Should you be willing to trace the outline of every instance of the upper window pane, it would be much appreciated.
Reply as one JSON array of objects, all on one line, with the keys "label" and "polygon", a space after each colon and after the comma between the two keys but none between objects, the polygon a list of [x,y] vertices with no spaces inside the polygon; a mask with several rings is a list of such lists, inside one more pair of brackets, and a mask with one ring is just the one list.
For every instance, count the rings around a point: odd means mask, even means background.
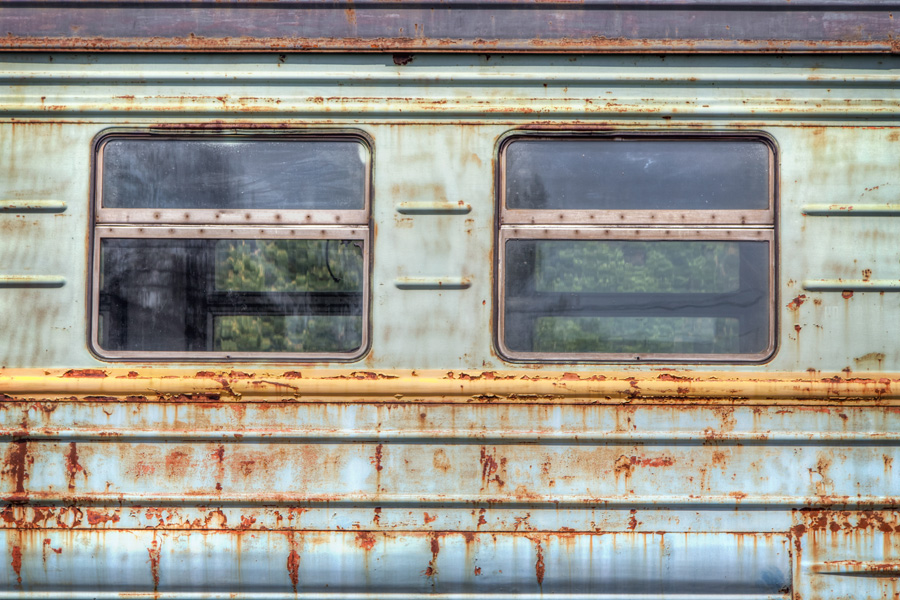
[{"label": "upper window pane", "polygon": [[112,209],[327,210],[361,210],[365,207],[368,149],[357,139],[256,139],[220,137],[212,139],[156,139],[144,137],[112,138],[102,147],[102,208]]},{"label": "upper window pane", "polygon": [[599,211],[660,210],[682,211],[695,210],[768,210],[770,205],[770,176],[772,152],[769,145],[758,139],[711,138],[699,139],[678,139],[597,137],[591,138],[518,138],[509,143],[504,150],[506,208],[526,210],[590,210]]}]

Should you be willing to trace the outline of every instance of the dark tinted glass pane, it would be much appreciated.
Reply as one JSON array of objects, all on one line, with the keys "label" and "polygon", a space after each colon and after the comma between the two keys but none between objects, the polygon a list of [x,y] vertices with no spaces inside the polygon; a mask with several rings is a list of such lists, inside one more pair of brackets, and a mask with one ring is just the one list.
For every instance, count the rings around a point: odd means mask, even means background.
[{"label": "dark tinted glass pane", "polygon": [[362,345],[363,242],[359,240],[222,240],[178,239],[105,239],[101,240],[100,325],[100,345],[107,351],[148,351],[287,352],[304,353],[349,352]]},{"label": "dark tinted glass pane", "polygon": [[707,210],[722,209],[765,210],[769,204],[769,147],[757,140],[627,140],[626,139],[517,139],[506,147],[506,206],[511,209],[657,210]]},{"label": "dark tinted glass pane", "polygon": [[339,210],[364,209],[366,146],[352,140],[335,140],[147,139],[116,139],[108,142],[103,149],[102,203],[105,208],[198,209],[258,209],[291,210],[329,209]]},{"label": "dark tinted glass pane", "polygon": [[626,241],[604,240],[576,241],[538,240],[511,240],[506,243],[505,344],[511,351],[531,353],[676,354],[760,354],[769,345],[769,242],[741,241]]}]

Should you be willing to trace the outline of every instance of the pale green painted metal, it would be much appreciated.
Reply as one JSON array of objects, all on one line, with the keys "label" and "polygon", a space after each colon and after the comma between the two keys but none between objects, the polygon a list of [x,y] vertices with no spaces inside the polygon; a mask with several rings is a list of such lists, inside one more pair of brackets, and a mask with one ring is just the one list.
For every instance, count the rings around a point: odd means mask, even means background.
[{"label": "pale green painted metal", "polygon": [[[754,130],[770,134],[778,145],[778,351],[768,364],[737,367],[752,372],[900,369],[900,352],[875,315],[889,315],[897,301],[886,284],[873,289],[875,281],[900,281],[900,265],[892,249],[900,224],[888,216],[897,199],[896,170],[900,155],[893,125],[900,109],[897,62],[893,57],[772,58],[756,57],[485,57],[422,55],[403,67],[382,56],[137,56],[22,55],[4,55],[0,78],[10,84],[0,96],[4,123],[0,196],[28,203],[52,196],[69,208],[62,214],[2,214],[9,225],[1,245],[6,273],[63,277],[70,283],[63,292],[8,291],[0,299],[9,345],[2,364],[8,367],[85,367],[106,364],[92,357],[84,345],[84,290],[88,268],[84,233],[88,231],[93,137],[112,128],[217,122],[234,129],[262,126],[359,129],[372,137],[375,146],[373,215],[379,230],[373,248],[372,351],[356,364],[377,368],[503,368],[506,364],[491,352],[496,143],[500,136],[528,123],[555,127],[596,125],[630,131]],[[813,292],[803,281],[860,281],[851,302],[819,285]],[[467,282],[424,300],[409,281]],[[809,206],[845,206],[854,203],[866,205],[852,220],[822,215]],[[471,206],[471,212],[454,214],[420,207]],[[885,356],[876,366],[861,359],[874,353]],[[790,300],[805,293],[808,301],[793,309]],[[574,370],[591,370],[590,365],[571,365]],[[55,331],[52,344],[41,332]],[[826,285],[838,291],[855,286]]]},{"label": "pale green painted metal", "polygon": [[[348,381],[345,401],[259,402],[103,397],[104,380],[97,379],[96,396],[44,398],[34,390],[1,400],[0,426],[5,462],[0,597],[49,598],[113,597],[216,598],[232,592],[243,598],[475,598],[652,598],[857,598],[885,598],[898,560],[899,412],[874,400],[834,405],[683,401],[582,405],[547,399],[518,403],[376,403],[356,380]],[[218,378],[222,371],[461,369],[537,376],[549,368],[505,363],[492,351],[498,139],[520,127],[596,127],[629,131],[758,131],[777,142],[777,353],[761,365],[554,365],[585,377],[615,370],[689,377],[692,370],[763,377],[783,372],[839,372],[875,380],[900,369],[895,327],[900,314],[897,204],[900,187],[900,59],[891,56],[797,57],[724,56],[610,57],[416,55],[405,66],[381,55],[4,55],[0,65],[0,197],[28,210],[51,198],[65,211],[0,211],[0,276],[66,283],[51,289],[13,286],[0,288],[0,373],[22,368],[151,370],[153,364],[101,362],[88,351],[86,323],[93,139],[109,129],[213,126],[238,131],[281,126],[364,131],[373,143],[372,351],[353,364],[171,364],[196,377]],[[805,534],[811,514],[801,509],[850,510],[849,525]],[[887,515],[879,525],[862,525],[859,508]],[[830,207],[865,206],[848,219]]]}]

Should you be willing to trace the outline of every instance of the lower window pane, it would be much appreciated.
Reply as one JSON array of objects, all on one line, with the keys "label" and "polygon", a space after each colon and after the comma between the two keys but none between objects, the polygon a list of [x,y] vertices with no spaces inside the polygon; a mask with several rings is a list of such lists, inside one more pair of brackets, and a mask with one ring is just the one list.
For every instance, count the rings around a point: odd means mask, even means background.
[{"label": "lower window pane", "polygon": [[359,347],[362,335],[360,317],[351,316],[224,316],[215,318],[214,331],[214,348],[227,352],[282,352],[295,353],[318,352],[338,353],[351,352]]},{"label": "lower window pane", "polygon": [[761,355],[770,346],[769,242],[709,240],[671,241],[570,240],[537,240],[515,239],[506,242],[503,341],[509,352],[526,354],[620,355],[624,358],[639,358],[643,355]]},{"label": "lower window pane", "polygon": [[263,353],[268,352],[307,353],[341,353],[354,351],[362,346],[364,264],[362,240],[316,239],[262,240],[207,239],[103,238],[100,246],[99,343],[104,351]]}]

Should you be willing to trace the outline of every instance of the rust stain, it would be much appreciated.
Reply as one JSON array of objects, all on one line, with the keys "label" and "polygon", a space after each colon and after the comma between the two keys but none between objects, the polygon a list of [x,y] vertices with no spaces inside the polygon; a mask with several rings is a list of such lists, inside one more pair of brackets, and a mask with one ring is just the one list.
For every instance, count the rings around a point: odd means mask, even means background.
[{"label": "rust stain", "polygon": [[627,478],[632,474],[634,464],[629,456],[621,455],[616,460],[614,464],[614,472],[616,476],[623,475]]},{"label": "rust stain", "polygon": [[374,535],[370,532],[366,531],[360,531],[356,533],[356,542],[359,547],[364,550],[367,551],[371,550],[374,546],[376,542]]},{"label": "rust stain", "polygon": [[542,545],[540,539],[535,539],[534,541],[536,548],[536,555],[535,572],[538,585],[542,587],[545,574],[545,566]]},{"label": "rust stain", "polygon": [[847,299],[853,297],[854,293],[852,290],[843,290],[841,296],[842,294],[842,298]]},{"label": "rust stain", "polygon": [[439,535],[433,533],[429,535],[430,539],[430,548],[432,557],[427,567],[423,572],[426,577],[431,578],[435,577],[437,574],[437,567],[436,563],[440,550]]},{"label": "rust stain", "polygon": [[147,549],[149,557],[151,572],[154,584],[154,593],[158,593],[160,577],[160,555],[161,549],[158,540],[154,538],[151,543],[151,547]]},{"label": "rust stain", "polygon": [[166,473],[167,477],[182,477],[187,475],[190,464],[188,456],[186,452],[175,450],[168,454],[165,459]]},{"label": "rust stain", "polygon": [[45,538],[43,541],[43,547],[44,561],[46,564],[46,550],[50,550],[56,554],[61,554],[63,550],[60,548],[52,548],[51,543],[52,545],[52,540],[49,538]]},{"label": "rust stain", "polygon": [[85,512],[88,523],[92,526],[102,525],[111,522],[115,523],[119,522],[120,518],[118,511],[114,512],[111,516],[99,510],[87,508]]},{"label": "rust stain", "polygon": [[21,547],[14,545],[11,551],[11,565],[17,577],[17,585],[21,590],[22,586],[21,568],[22,566],[22,556]]},{"label": "rust stain", "polygon": [[370,458],[370,463],[373,464],[377,472],[381,472],[383,469],[382,461],[383,455],[383,444],[378,444],[375,449],[374,457]]},{"label": "rust stain", "polygon": [[432,464],[435,470],[437,470],[443,473],[447,473],[451,468],[451,464],[444,449],[439,448],[434,453]]},{"label": "rust stain", "polygon": [[438,516],[430,516],[428,512],[424,512],[424,522],[425,524],[429,524],[437,520]]},{"label": "rust stain", "polygon": [[66,456],[66,465],[68,484],[68,489],[73,492],[76,486],[75,480],[78,473],[83,473],[86,480],[88,476],[88,472],[79,464],[77,446],[76,442],[70,442],[69,446],[69,450]]},{"label": "rust stain", "polygon": [[802,304],[806,301],[807,297],[806,295],[799,295],[792,300],[792,301],[787,304],[787,308],[792,311],[797,311]]},{"label": "rust stain", "polygon": [[638,522],[636,516],[636,509],[630,509],[630,516],[628,522],[628,529],[633,531],[637,528]]},{"label": "rust stain", "polygon": [[508,460],[504,457],[500,457],[499,463],[492,452],[488,452],[487,448],[482,446],[480,452],[480,458],[482,482],[482,489],[489,487],[490,483],[495,483],[501,488],[505,485],[505,481],[501,477],[502,472]]},{"label": "rust stain", "polygon": [[98,369],[73,369],[65,372],[61,377],[70,378],[105,378],[108,376],[106,371]]},{"label": "rust stain", "polygon": [[300,556],[296,550],[292,549],[287,558],[286,565],[293,588],[294,593],[296,594],[299,581],[299,574]]},{"label": "rust stain", "polygon": [[25,480],[29,478],[27,464],[33,464],[33,458],[28,455],[28,441],[20,440],[12,443],[4,462],[5,464],[2,473],[10,476],[15,487],[15,492],[21,494],[25,494]]},{"label": "rust stain", "polygon": [[413,61],[413,56],[409,54],[393,54],[392,59],[393,57],[393,63],[398,66],[405,66]]}]

